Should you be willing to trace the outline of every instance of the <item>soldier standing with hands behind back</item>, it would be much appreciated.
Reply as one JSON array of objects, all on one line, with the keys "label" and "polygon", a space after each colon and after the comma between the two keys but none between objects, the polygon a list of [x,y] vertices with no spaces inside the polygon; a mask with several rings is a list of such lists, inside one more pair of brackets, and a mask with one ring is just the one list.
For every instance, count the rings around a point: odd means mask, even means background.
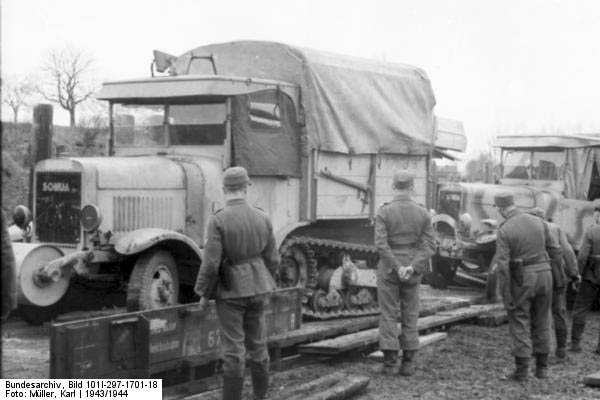
[{"label": "soldier standing with hands behind back", "polygon": [[[393,185],[396,195],[389,203],[383,205],[378,211],[375,222],[375,244],[379,253],[378,276],[378,299],[380,311],[379,334],[379,346],[384,355],[383,373],[399,373],[404,376],[411,376],[414,372],[413,358],[419,347],[417,324],[419,309],[419,285],[430,258],[435,252],[433,232],[429,212],[422,206],[411,200],[410,196],[414,183],[413,175],[404,171],[395,171],[393,178]],[[399,343],[397,325],[399,309],[401,313],[402,332]],[[397,363],[399,348],[403,350],[402,364],[398,372]]]},{"label": "soldier standing with hands behind back", "polygon": [[505,219],[499,228],[497,236],[497,246],[495,258],[497,265],[503,302],[508,313],[509,331],[513,346],[512,354],[515,358],[516,369],[508,378],[522,382],[528,378],[529,361],[533,351],[536,359],[535,377],[540,378],[548,378],[548,354],[550,350],[552,286],[552,276],[549,255],[553,261],[563,255],[559,245],[549,233],[547,225],[538,218],[522,212],[515,207],[513,195],[509,192],[498,193],[494,198],[494,202],[501,216]]},{"label": "soldier standing with hands behind back", "polygon": [[200,306],[205,307],[216,284],[216,311],[221,327],[221,338],[224,359],[223,400],[236,400],[241,399],[244,377],[246,354],[246,347],[250,356],[250,366],[254,399],[263,399],[267,396],[269,381],[269,358],[266,341],[265,308],[269,299],[269,295],[276,287],[274,279],[280,261],[270,220],[264,212],[249,205],[246,201],[247,189],[249,178],[246,170],[241,167],[233,167],[226,170],[223,177],[223,186],[226,202],[225,208],[216,212],[208,223],[204,257],[196,282],[195,291],[200,297]]}]

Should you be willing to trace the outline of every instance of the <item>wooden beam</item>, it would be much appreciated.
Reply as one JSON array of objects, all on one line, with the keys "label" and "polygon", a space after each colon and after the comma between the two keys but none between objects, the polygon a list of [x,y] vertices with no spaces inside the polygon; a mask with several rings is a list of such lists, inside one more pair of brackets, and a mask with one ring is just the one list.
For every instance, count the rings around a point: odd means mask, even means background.
[{"label": "wooden beam", "polygon": [[585,376],[583,381],[586,385],[594,387],[600,387],[600,371],[597,372],[586,376]]},{"label": "wooden beam", "polygon": [[[448,335],[446,332],[436,332],[430,334],[419,337],[419,347],[422,348],[426,346],[437,342],[446,339]],[[383,351],[377,351],[368,355],[368,358],[375,361],[383,361]]]},{"label": "wooden beam", "polygon": [[[375,344],[378,342],[378,328],[376,328],[355,333],[300,346],[298,351],[303,354],[336,355],[352,350],[358,350],[366,348]],[[418,323],[418,330],[422,331],[437,327],[441,327],[452,324],[457,322],[475,318],[484,313],[499,309],[503,305],[495,304],[490,305],[477,305],[450,311],[441,312],[427,317],[419,318]],[[398,328],[401,329],[401,324],[398,324]]]}]

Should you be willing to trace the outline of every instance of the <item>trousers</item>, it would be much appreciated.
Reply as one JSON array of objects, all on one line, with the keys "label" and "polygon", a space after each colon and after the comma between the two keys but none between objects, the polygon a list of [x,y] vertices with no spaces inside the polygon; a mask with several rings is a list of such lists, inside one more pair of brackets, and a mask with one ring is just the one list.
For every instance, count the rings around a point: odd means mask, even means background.
[{"label": "trousers", "polygon": [[[379,346],[380,350],[417,350],[419,347],[418,330],[417,325],[419,310],[419,284],[407,284],[400,282],[395,272],[390,273],[381,267],[378,272],[378,301],[380,310],[379,333]],[[402,329],[399,336],[398,323],[398,315],[399,311]]]},{"label": "trousers", "polygon": [[550,353],[551,327],[552,289],[552,275],[550,269],[542,271],[525,271],[523,275],[523,285],[517,285],[511,281],[511,290],[514,301],[514,306],[507,310],[509,325],[509,333],[512,343],[512,355],[516,357],[529,358],[533,353],[546,354]]},{"label": "trousers", "polygon": [[573,325],[585,325],[586,317],[587,313],[591,308],[596,299],[600,298],[600,285],[595,284],[588,280],[583,280],[580,289],[576,295],[573,307]]},{"label": "trousers", "polygon": [[253,362],[264,364],[268,364],[269,358],[267,343],[265,316],[265,309],[268,303],[268,295],[258,295],[250,297],[230,299],[217,299],[216,304],[216,311],[221,327],[221,345],[223,353],[223,365],[224,375],[232,377],[244,377],[246,351]]}]

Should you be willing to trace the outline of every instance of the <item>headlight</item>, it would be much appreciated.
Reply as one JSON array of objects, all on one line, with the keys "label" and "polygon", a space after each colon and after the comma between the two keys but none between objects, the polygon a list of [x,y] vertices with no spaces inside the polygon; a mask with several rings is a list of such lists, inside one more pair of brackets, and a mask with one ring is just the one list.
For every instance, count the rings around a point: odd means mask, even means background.
[{"label": "headlight", "polygon": [[15,225],[22,229],[26,229],[29,224],[32,220],[32,214],[30,210],[26,206],[22,205],[17,205],[13,211],[12,216],[13,221]]},{"label": "headlight", "polygon": [[80,222],[82,227],[86,232],[90,232],[94,231],[99,228],[102,221],[102,215],[99,208],[94,205],[88,204],[83,207],[80,214]]}]

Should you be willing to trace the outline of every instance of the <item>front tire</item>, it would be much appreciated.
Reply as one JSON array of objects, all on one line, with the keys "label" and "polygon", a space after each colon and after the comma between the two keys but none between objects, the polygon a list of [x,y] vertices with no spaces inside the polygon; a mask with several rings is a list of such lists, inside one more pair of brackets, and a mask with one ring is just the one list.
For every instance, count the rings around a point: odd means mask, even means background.
[{"label": "front tire", "polygon": [[179,299],[179,280],[177,268],[174,258],[168,251],[158,249],[154,249],[141,254],[134,266],[130,276],[127,293],[127,307],[128,311],[155,309],[177,304]]}]

